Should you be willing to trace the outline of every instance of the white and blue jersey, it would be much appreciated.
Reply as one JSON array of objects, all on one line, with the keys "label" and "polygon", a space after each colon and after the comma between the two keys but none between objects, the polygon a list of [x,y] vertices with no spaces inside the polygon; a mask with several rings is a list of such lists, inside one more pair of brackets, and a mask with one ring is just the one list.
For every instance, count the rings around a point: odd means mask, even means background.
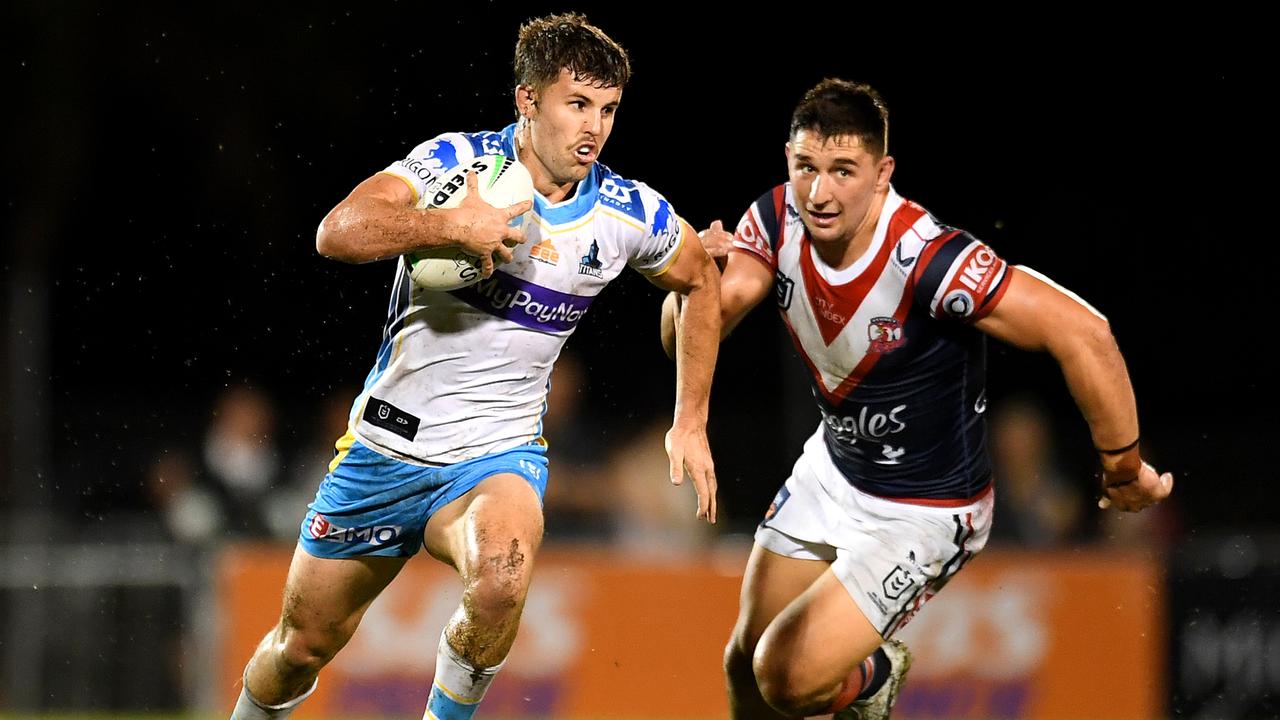
[{"label": "white and blue jersey", "polygon": [[[402,258],[397,267],[378,358],[352,408],[347,446],[354,440],[378,452],[409,463],[434,466],[457,463],[541,441],[541,425],[550,370],[562,347],[597,295],[627,264],[650,277],[666,271],[684,243],[682,224],[666,200],[643,183],[627,180],[597,162],[568,199],[553,204],[537,193],[525,226],[527,241],[514,249],[514,261],[501,265],[490,278],[449,293],[416,288]],[[418,198],[444,172],[479,155],[499,153],[517,157],[513,124],[500,132],[446,133],[424,143],[383,172],[403,180]]]}]

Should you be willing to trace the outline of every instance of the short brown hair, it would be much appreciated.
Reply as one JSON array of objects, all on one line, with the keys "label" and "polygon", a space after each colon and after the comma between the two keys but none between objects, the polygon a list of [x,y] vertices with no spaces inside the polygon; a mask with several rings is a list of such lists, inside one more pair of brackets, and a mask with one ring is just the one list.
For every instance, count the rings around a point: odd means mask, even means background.
[{"label": "short brown hair", "polygon": [[539,89],[556,81],[562,69],[568,69],[576,80],[589,82],[598,87],[624,87],[630,77],[629,59],[625,50],[601,30],[588,22],[584,15],[577,13],[567,13],[532,19],[521,25],[515,50],[514,73],[517,84]]},{"label": "short brown hair", "polygon": [[888,109],[881,95],[869,85],[833,78],[823,80],[805,94],[793,112],[790,130],[791,138],[800,130],[812,130],[824,138],[847,136],[858,138],[866,150],[877,159],[882,158],[887,150],[888,124]]}]

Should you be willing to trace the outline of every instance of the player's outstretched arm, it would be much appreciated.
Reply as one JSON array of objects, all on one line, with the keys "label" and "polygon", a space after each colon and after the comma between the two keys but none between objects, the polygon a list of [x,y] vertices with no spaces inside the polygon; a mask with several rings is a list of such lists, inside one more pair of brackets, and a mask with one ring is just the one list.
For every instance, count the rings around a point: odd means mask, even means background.
[{"label": "player's outstretched arm", "polygon": [[[650,278],[659,287],[682,295],[683,317],[674,329],[676,335],[677,393],[673,425],[666,437],[666,447],[670,461],[670,476],[672,484],[681,485],[685,471],[692,478],[698,497],[697,516],[712,523],[716,522],[716,480],[706,432],[710,388],[716,360],[720,335],[720,292],[719,275],[713,262],[698,242],[685,242],[668,270]],[[681,220],[681,231],[686,239],[694,237],[694,230]]]},{"label": "player's outstretched arm", "polygon": [[1069,388],[1088,424],[1103,467],[1103,493],[1101,506],[1135,512],[1164,499],[1172,490],[1173,478],[1170,473],[1160,474],[1142,459],[1135,397],[1124,361],[1107,320],[1083,300],[1026,268],[1010,268],[1009,286],[1003,298],[988,316],[975,323],[981,331],[1019,348],[1049,352],[1059,364]]},{"label": "player's outstretched arm", "polygon": [[491,274],[495,255],[499,261],[510,261],[510,247],[524,241],[523,233],[517,228],[508,227],[508,221],[531,209],[531,203],[525,201],[506,208],[494,208],[481,200],[474,174],[467,174],[468,193],[457,208],[424,210],[414,207],[414,193],[402,179],[383,173],[378,173],[364,181],[326,215],[317,230],[316,247],[321,255],[348,263],[362,263],[392,257],[423,248],[455,245],[480,258],[484,276]]},{"label": "player's outstretched arm", "polygon": [[[718,220],[699,235],[705,250],[723,269],[720,279],[720,334],[722,340],[734,329],[745,315],[770,293],[773,282],[772,274],[762,262],[741,252],[731,252],[733,235],[724,230]],[[677,347],[677,329],[682,308],[682,297],[672,292],[664,301],[660,328],[662,344],[669,358],[675,359]]]}]

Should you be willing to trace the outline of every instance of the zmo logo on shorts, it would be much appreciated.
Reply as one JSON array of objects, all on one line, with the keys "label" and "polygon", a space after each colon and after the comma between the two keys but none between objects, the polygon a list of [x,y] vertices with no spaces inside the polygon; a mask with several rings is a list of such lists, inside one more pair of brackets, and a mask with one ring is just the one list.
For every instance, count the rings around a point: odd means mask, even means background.
[{"label": "zmo logo on shorts", "polygon": [[358,543],[362,542],[377,546],[387,544],[397,539],[401,532],[401,526],[378,526],[354,528],[342,528],[334,525],[321,514],[316,514],[309,523],[308,532],[313,539],[324,541],[340,543]]}]

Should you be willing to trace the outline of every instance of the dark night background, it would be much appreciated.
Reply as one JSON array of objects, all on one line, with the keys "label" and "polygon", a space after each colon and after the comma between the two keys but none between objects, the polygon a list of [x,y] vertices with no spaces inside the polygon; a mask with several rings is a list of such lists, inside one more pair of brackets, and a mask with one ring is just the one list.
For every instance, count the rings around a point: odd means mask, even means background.
[{"label": "dark night background", "polygon": [[[353,268],[319,258],[313,248],[316,223],[357,183],[437,132],[499,129],[512,120],[510,55],[520,20],[550,10],[580,9],[631,51],[635,71],[603,158],[616,172],[651,183],[696,227],[721,217],[730,225],[757,194],[784,179],[783,147],[791,107],[806,88],[828,74],[871,82],[890,104],[896,188],[947,222],[971,230],[1012,262],[1030,265],[1082,295],[1110,317],[1134,378],[1148,455],[1178,476],[1176,501],[1185,529],[1276,523],[1276,474],[1268,450],[1279,426],[1262,272],[1274,255],[1267,225],[1273,154],[1263,126],[1270,87],[1245,31],[1258,20],[1240,16],[1116,19],[1104,11],[1040,8],[1039,15],[929,17],[922,7],[835,12],[820,4],[680,15],[692,6],[630,3],[498,4],[370,3],[164,7],[22,2],[4,11],[3,310],[8,320],[0,419],[5,425],[0,500],[11,512],[38,507],[86,529],[118,507],[139,505],[141,469],[161,447],[199,436],[219,388],[246,381],[267,389],[279,406],[282,439],[300,438],[324,394],[358,386],[375,356],[392,270],[389,262]],[[726,505],[735,523],[750,525],[785,474],[817,414],[791,420],[778,371],[795,371],[775,314],[762,308],[724,345],[710,426]],[[588,364],[590,407],[605,446],[670,404],[673,372],[657,344],[658,291],[631,273],[605,293],[569,343]],[[1052,361],[991,344],[992,401],[1030,390],[1053,408],[1066,459],[1084,479],[1094,468],[1087,435]]]}]

